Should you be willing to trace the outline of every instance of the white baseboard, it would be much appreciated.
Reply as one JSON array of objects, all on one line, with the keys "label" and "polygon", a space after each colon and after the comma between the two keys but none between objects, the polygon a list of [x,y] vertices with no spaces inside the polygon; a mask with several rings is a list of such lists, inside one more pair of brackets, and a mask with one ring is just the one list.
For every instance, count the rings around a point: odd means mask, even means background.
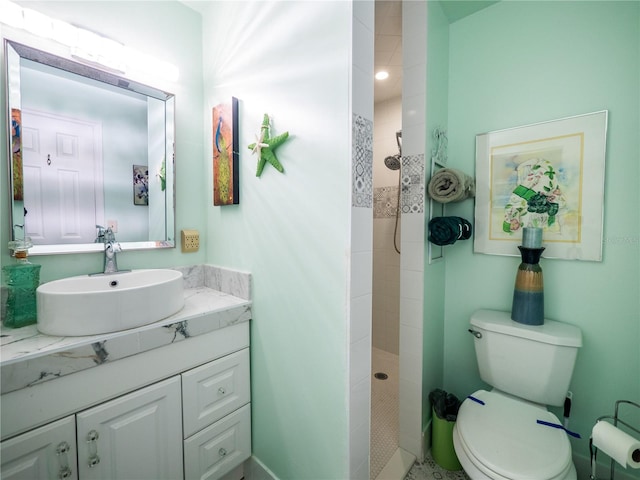
[{"label": "white baseboard", "polygon": [[389,461],[378,475],[375,480],[403,480],[415,462],[416,457],[412,454],[400,448],[398,448]]},{"label": "white baseboard", "polygon": [[269,470],[259,459],[252,455],[249,459],[245,461],[244,466],[244,480],[279,480],[272,471]]},{"label": "white baseboard", "polygon": [[[591,463],[589,457],[582,455],[576,455],[574,452],[573,459],[577,472],[578,479],[589,479],[591,472]],[[604,453],[598,453],[598,463],[596,473],[597,477],[596,478],[600,480],[610,480],[611,476],[610,471],[610,459]],[[640,479],[640,472],[637,470],[627,468],[627,469],[615,463],[615,480],[636,480]]]},{"label": "white baseboard", "polygon": [[423,463],[426,457],[427,453],[431,450],[432,442],[431,427],[432,429],[432,420],[429,420],[422,433],[422,447],[421,451],[422,457],[418,459],[418,462]]},{"label": "white baseboard", "polygon": [[223,476],[220,480],[241,480],[245,478],[244,471],[244,464],[241,464]]}]

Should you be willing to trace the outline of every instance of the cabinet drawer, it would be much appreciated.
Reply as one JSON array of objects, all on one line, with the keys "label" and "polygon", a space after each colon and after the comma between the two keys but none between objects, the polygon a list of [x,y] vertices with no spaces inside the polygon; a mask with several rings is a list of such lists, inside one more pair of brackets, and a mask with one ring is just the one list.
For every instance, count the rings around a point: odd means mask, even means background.
[{"label": "cabinet drawer", "polygon": [[250,457],[251,451],[251,425],[250,404],[247,404],[221,420],[185,440],[184,447],[185,479],[212,480],[218,479]]},{"label": "cabinet drawer", "polygon": [[250,401],[250,382],[249,349],[244,349],[237,352],[191,370],[182,374],[183,418],[184,438],[187,438],[196,432],[210,425]]}]

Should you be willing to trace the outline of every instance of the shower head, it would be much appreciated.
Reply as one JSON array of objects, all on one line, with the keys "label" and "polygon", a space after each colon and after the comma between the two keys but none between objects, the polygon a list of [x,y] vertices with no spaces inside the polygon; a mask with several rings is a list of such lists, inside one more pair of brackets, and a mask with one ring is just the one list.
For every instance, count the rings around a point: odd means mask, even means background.
[{"label": "shower head", "polygon": [[396,132],[396,140],[398,147],[399,153],[391,156],[387,156],[384,160],[384,163],[386,167],[393,171],[401,169],[401,165],[402,145],[401,146],[402,131],[400,130]]},{"label": "shower head", "polygon": [[396,155],[385,157],[384,162],[385,166],[391,170],[399,170],[401,166],[401,160],[400,154],[396,154]]}]

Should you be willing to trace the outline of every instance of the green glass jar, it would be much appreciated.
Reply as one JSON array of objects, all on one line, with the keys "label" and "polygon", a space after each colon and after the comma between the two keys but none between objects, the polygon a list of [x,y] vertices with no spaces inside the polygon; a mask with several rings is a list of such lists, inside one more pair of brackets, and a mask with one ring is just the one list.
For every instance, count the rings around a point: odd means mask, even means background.
[{"label": "green glass jar", "polygon": [[5,316],[3,322],[4,326],[11,328],[17,328],[36,323],[37,316],[36,290],[39,285],[40,265],[32,264],[27,260],[26,251],[16,251],[17,264],[4,266],[2,270],[7,290],[7,294]]}]

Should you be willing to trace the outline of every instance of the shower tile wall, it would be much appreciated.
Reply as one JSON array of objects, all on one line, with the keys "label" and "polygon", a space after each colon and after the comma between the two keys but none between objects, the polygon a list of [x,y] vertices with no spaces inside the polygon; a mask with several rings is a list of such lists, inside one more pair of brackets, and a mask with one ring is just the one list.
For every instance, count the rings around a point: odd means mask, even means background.
[{"label": "shower tile wall", "polygon": [[403,200],[403,207],[409,207],[409,213],[403,213],[402,230],[403,246],[401,262],[401,277],[402,289],[400,301],[400,420],[399,447],[417,456],[418,462],[423,459],[423,439],[428,439],[429,435],[423,436],[423,404],[422,388],[424,375],[422,358],[428,357],[428,352],[423,352],[424,318],[424,250],[425,242],[424,198],[418,194],[418,184],[424,185],[424,169],[419,169],[418,164],[424,165],[426,148],[426,88],[427,2],[403,2],[403,44],[412,46],[403,50],[403,102],[405,106],[402,117],[403,133],[403,154],[415,168],[411,168],[410,183],[414,194]]},{"label": "shower tile wall", "polygon": [[[396,251],[393,243],[398,198],[399,172],[388,169],[384,164],[384,158],[399,153],[396,138],[396,132],[402,129],[402,108],[401,97],[376,103],[374,112],[373,169],[373,207],[374,211],[373,230],[373,294],[372,317],[372,346],[397,355],[399,351],[400,256]],[[398,226],[397,244],[400,248],[400,222]]]},{"label": "shower tile wall", "polygon": [[352,109],[353,115],[352,164],[353,172],[351,222],[351,255],[350,264],[351,276],[349,305],[348,352],[349,378],[348,405],[349,446],[348,451],[348,478],[355,480],[370,480],[369,445],[370,434],[371,344],[372,267],[373,193],[372,171],[373,155],[373,90],[374,2],[354,2],[352,9],[352,62]]},{"label": "shower tile wall", "polygon": [[[374,189],[374,225],[373,248],[373,308],[372,313],[373,347],[398,355],[399,351],[399,308],[400,256],[395,250],[393,240],[395,228],[398,189],[397,185],[388,187],[379,187]],[[399,238],[400,225],[398,225],[398,247],[400,247]]]}]

